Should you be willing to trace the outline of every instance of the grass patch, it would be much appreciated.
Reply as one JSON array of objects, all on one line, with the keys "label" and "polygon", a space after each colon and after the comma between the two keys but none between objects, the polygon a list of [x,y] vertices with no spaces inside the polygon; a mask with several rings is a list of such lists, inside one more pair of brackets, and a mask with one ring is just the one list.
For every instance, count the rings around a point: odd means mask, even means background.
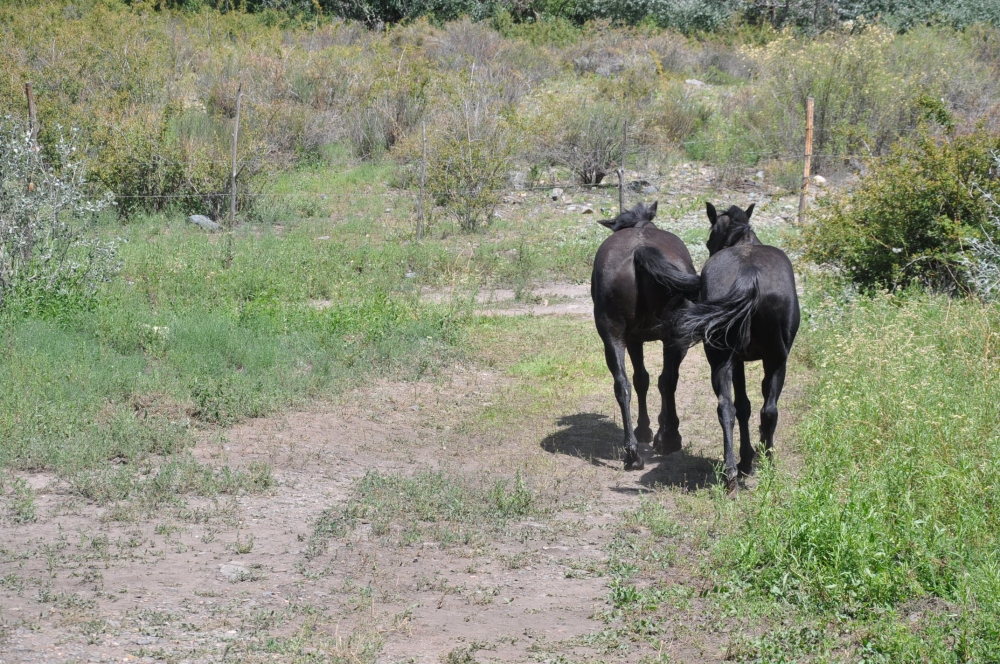
[{"label": "grass patch", "polygon": [[497,532],[513,520],[548,513],[539,496],[518,472],[514,478],[474,479],[440,471],[423,471],[409,477],[370,471],[355,483],[352,497],[345,506],[332,508],[325,511],[316,523],[310,546],[311,555],[318,555],[331,537],[341,537],[353,530],[361,523],[370,524],[373,536],[394,539],[401,545],[430,541],[445,545],[479,543],[484,535]]},{"label": "grass patch", "polygon": [[[723,584],[737,595],[794,607],[803,616],[813,615],[856,634],[866,661],[989,661],[1000,651],[1000,562],[997,552],[1000,505],[995,498],[1000,442],[996,435],[1000,398],[997,352],[998,309],[970,301],[920,295],[902,299],[883,296],[850,304],[811,335],[808,353],[818,376],[811,395],[812,408],[797,429],[805,466],[797,478],[765,469],[757,488],[729,507],[727,529],[716,550],[716,562],[728,571]],[[816,652],[826,640],[809,637],[794,652]],[[772,647],[763,642],[746,646],[761,653]]]}]

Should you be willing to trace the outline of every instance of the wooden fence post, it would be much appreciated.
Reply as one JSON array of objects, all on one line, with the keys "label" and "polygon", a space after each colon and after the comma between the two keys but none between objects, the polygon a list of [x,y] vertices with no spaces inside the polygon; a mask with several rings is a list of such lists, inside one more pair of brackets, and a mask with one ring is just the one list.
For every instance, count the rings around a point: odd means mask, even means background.
[{"label": "wooden fence post", "polygon": [[25,85],[25,89],[27,101],[30,138],[31,148],[37,152],[39,149],[37,140],[38,132],[38,126],[35,101],[32,84],[29,80]]},{"label": "wooden fence post", "polygon": [[806,124],[805,145],[804,172],[799,202],[798,215],[798,223],[802,224],[805,218],[806,202],[809,186],[811,167],[813,130],[814,99],[808,96],[806,106]]},{"label": "wooden fence post", "polygon": [[237,95],[234,127],[232,145],[232,165],[230,185],[231,186],[229,223],[230,231],[235,226],[236,199],[237,158],[238,137],[241,111],[242,87],[242,82],[238,87]]},{"label": "wooden fence post", "polygon": [[418,209],[417,228],[416,233],[418,241],[422,239],[422,235],[424,223],[424,197],[427,153],[426,130],[426,123],[422,121],[422,156],[420,176],[420,192],[418,202]]},{"label": "wooden fence post", "polygon": [[232,164],[230,182],[230,206],[226,237],[224,263],[225,269],[231,267],[234,257],[234,240],[233,236],[235,224],[236,200],[237,160],[238,135],[241,111],[242,89],[242,82],[240,82],[237,92],[236,109],[234,121],[234,126],[232,146]]},{"label": "wooden fence post", "polygon": [[619,169],[617,171],[619,182],[619,205],[620,213],[624,213],[624,177],[627,147],[627,140],[628,136],[627,129],[627,118],[623,123],[623,134],[622,155]]}]

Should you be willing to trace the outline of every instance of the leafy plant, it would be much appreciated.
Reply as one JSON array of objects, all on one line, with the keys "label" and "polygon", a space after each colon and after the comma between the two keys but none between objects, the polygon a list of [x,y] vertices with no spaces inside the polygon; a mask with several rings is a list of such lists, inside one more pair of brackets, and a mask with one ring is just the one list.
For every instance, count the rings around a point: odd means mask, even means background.
[{"label": "leafy plant", "polygon": [[497,110],[496,98],[490,92],[489,85],[473,80],[461,90],[451,109],[443,114],[429,139],[428,172],[428,187],[438,202],[446,207],[459,223],[462,229],[470,232],[489,222],[502,196],[518,145],[518,137],[515,129]]},{"label": "leafy plant", "polygon": [[[988,207],[988,222],[983,224],[984,237],[972,239],[962,264],[968,274],[971,286],[980,296],[988,300],[995,300],[1000,292],[1000,229],[1000,195],[986,190],[979,184],[973,184],[974,188]],[[1000,152],[993,152],[994,165],[991,171],[995,176],[1000,174]]]},{"label": "leafy plant", "polygon": [[980,234],[988,219],[989,201],[978,192],[996,193],[1000,186],[990,172],[995,163],[991,152],[1000,149],[1000,136],[981,131],[952,139],[938,139],[925,132],[915,140],[899,146],[886,158],[875,162],[849,197],[841,197],[822,209],[816,221],[805,228],[803,235],[808,260],[837,266],[853,281],[864,288],[889,288],[917,283],[950,290],[968,288],[968,276],[963,250]]},{"label": "leafy plant", "polygon": [[100,241],[87,225],[93,217],[112,203],[110,195],[94,196],[86,185],[84,166],[76,154],[76,146],[61,136],[53,146],[54,164],[44,158],[23,126],[8,117],[0,122],[0,306],[16,295],[46,306],[52,298],[78,298],[91,296],[98,285],[111,279],[120,268],[116,259],[117,241]]}]

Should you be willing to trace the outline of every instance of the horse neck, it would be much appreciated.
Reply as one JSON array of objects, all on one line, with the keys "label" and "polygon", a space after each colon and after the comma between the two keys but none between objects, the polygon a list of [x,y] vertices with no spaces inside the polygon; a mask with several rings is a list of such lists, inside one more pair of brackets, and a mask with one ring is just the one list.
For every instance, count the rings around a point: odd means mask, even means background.
[{"label": "horse neck", "polygon": [[734,229],[730,236],[730,241],[726,243],[727,247],[742,245],[762,245],[755,233],[749,226],[741,226]]}]

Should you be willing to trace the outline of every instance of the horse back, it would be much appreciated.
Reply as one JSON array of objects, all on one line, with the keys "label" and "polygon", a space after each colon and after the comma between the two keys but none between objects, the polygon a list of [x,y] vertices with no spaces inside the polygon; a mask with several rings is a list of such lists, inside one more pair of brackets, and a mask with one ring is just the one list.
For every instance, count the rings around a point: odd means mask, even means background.
[{"label": "horse back", "polygon": [[800,321],[800,311],[793,267],[786,254],[778,248],[765,245],[737,245],[718,252],[707,261],[702,270],[702,300],[707,301],[724,297],[736,281],[742,270],[757,270],[759,294],[758,303],[750,320],[750,344],[746,351],[747,360],[763,359],[774,354],[787,356],[796,335]]}]

